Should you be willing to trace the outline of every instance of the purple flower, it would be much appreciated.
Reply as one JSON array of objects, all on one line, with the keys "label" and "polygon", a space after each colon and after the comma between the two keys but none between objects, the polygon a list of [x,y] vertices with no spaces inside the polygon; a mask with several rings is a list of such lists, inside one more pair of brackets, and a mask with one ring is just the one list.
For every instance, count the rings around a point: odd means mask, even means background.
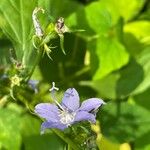
[{"label": "purple flower", "polygon": [[[35,113],[39,116],[45,119],[41,126],[41,133],[44,133],[45,129],[50,128],[57,128],[63,130],[69,126],[77,122],[84,121],[89,121],[93,123],[97,122],[96,121],[96,113],[93,112],[99,108],[102,105],[106,103],[102,100],[97,98],[91,98],[86,100],[80,105],[79,100],[79,96],[77,91],[73,88],[70,88],[65,91],[64,96],[60,105],[56,100],[54,100],[56,104],[45,103],[41,103],[35,106]],[[51,92],[53,90],[52,88]]]},{"label": "purple flower", "polygon": [[35,93],[38,93],[38,89],[37,86],[39,83],[39,81],[37,80],[29,80],[28,83],[29,86],[33,89]]}]

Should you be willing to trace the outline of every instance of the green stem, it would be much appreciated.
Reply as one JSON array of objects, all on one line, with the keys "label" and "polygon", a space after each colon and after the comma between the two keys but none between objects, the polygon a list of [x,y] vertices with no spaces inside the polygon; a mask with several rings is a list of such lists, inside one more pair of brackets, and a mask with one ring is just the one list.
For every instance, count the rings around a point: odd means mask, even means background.
[{"label": "green stem", "polygon": [[67,150],[73,150],[72,147],[68,144]]},{"label": "green stem", "polygon": [[82,148],[75,143],[72,141],[74,140],[72,140],[63,133],[63,132],[56,129],[52,129],[55,134],[56,134],[69,145],[69,149],[67,150],[72,150],[70,149],[77,150],[81,150]]}]

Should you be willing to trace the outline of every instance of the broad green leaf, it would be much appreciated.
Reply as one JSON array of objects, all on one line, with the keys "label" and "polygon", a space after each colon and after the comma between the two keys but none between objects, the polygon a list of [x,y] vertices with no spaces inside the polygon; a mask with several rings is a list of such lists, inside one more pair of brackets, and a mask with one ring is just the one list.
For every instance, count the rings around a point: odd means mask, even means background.
[{"label": "broad green leaf", "polygon": [[[8,38],[12,41],[14,48],[15,49],[18,61],[23,62],[24,65],[29,65],[28,63],[33,61],[33,57],[32,59],[30,58],[34,56],[31,56],[33,50],[32,47],[32,42],[31,40],[32,36],[31,34],[33,26],[32,25],[32,12],[36,5],[36,0],[25,0],[27,1],[19,0],[1,0],[0,3],[0,17],[1,17],[3,21],[1,23],[2,29]],[[31,62],[30,65],[32,65]]]},{"label": "broad green leaf", "polygon": [[143,92],[132,97],[132,98],[135,102],[136,103],[141,106],[148,110],[150,110],[150,99],[149,101],[150,93],[150,88],[149,88]]},{"label": "broad green leaf", "polygon": [[82,84],[88,85],[92,87],[97,90],[100,94],[101,95],[106,98],[113,99],[120,98],[124,98],[130,95],[136,95],[143,92],[144,91],[150,87],[149,79],[150,77],[150,52],[149,54],[150,48],[148,47],[140,53],[136,59],[131,59],[129,64],[125,67],[117,71],[110,74],[104,78],[103,79],[90,82],[83,82]]},{"label": "broad green leaf", "polygon": [[144,5],[145,1],[146,0],[131,0],[133,1],[127,0],[101,0],[102,3],[106,8],[107,9],[109,10],[112,16],[113,21],[117,22],[115,21],[117,21],[119,17],[123,17],[125,21],[131,20],[131,19],[137,15],[138,15],[138,14]]},{"label": "broad green leaf", "polygon": [[[138,40],[143,44],[148,45],[150,45],[150,21],[137,21],[129,23],[124,26],[124,32],[130,34],[131,34]],[[125,41],[127,40],[129,39],[125,39]]]},{"label": "broad green leaf", "polygon": [[1,108],[0,111],[0,144],[2,148],[2,149],[6,149],[11,150],[11,149],[15,150],[19,150],[21,146],[21,142],[20,127],[20,115],[15,111],[13,109]]},{"label": "broad green leaf", "polygon": [[40,135],[40,129],[41,123],[40,119],[36,119],[36,118],[30,115],[24,115],[26,116],[22,117],[22,124],[21,122],[22,128],[23,144],[25,149],[28,150],[35,150],[33,149],[40,150],[47,150],[48,148],[51,149],[59,150],[63,150],[65,144],[64,143],[60,138],[53,133],[52,132],[44,135]]},{"label": "broad green leaf", "polygon": [[66,23],[69,27],[71,27],[75,29],[81,29],[85,30],[85,32],[81,32],[80,35],[81,36],[85,38],[87,40],[91,40],[96,38],[99,37],[99,33],[101,35],[105,34],[106,36],[108,33],[108,31],[110,31],[112,26],[111,17],[110,13],[100,4],[102,3],[97,2],[93,2],[93,3],[89,5],[84,8],[79,9],[79,10],[72,14],[67,18]]},{"label": "broad green leaf", "polygon": [[147,132],[145,135],[140,138],[138,138],[135,142],[135,147],[134,145],[135,149],[136,150],[150,150],[150,145],[149,141],[150,137],[150,132]]},{"label": "broad green leaf", "polygon": [[120,75],[119,74],[115,74],[113,73],[109,75],[104,78],[99,80],[89,81],[81,81],[80,84],[82,86],[88,86],[92,88],[96,91],[97,91],[97,96],[100,97],[106,98],[109,99],[115,99],[117,98],[116,87],[116,83],[120,77]]},{"label": "broad green leaf", "polygon": [[105,98],[112,99],[123,98],[129,95],[133,91],[135,90],[138,85],[142,82],[143,78],[143,70],[141,66],[134,60],[130,60],[130,62],[127,66],[120,70],[112,73],[105,77],[99,80],[92,81],[88,82],[82,82],[82,85],[88,85],[94,89],[99,93],[99,96],[101,96]]},{"label": "broad green leaf", "polygon": [[100,2],[95,2],[82,9],[81,9],[75,13],[70,16],[67,20],[68,24],[74,28],[78,28],[85,29],[85,32],[83,32],[79,35],[89,42],[88,43],[88,50],[90,51],[91,57],[91,64],[90,64],[94,80],[99,79],[105,76],[111,72],[120,68],[128,63],[128,60],[129,56],[125,48],[121,42],[120,41],[122,40],[121,36],[120,36],[122,32],[121,27],[122,29],[122,20],[120,20],[114,25],[111,20],[111,15]]},{"label": "broad green leaf", "polygon": [[148,21],[135,21],[130,23],[129,23],[124,26],[124,42],[129,52],[132,56],[136,58],[142,51],[143,50],[149,45],[150,45],[150,22]]},{"label": "broad green leaf", "polygon": [[[119,69],[126,64],[127,64],[129,58],[128,53],[127,53],[125,48],[117,39],[113,38],[107,38],[103,37],[97,40],[97,46],[95,52],[94,51],[94,49],[89,47],[91,54],[91,68],[94,68],[95,66],[95,59],[97,58],[99,62],[98,62],[97,66],[98,64],[97,70],[95,72],[94,76],[94,80],[100,79],[102,78],[111,72],[115,70]],[[97,53],[96,54],[96,56],[92,56],[92,53]]]},{"label": "broad green leaf", "polygon": [[[145,91],[139,94],[132,97],[131,98],[135,103],[141,106],[147,110],[149,111],[150,109],[150,99],[149,101],[150,93],[150,88]],[[142,137],[141,137],[137,139],[136,138],[135,145],[135,149],[138,150],[149,150],[150,146],[149,141],[146,139],[150,139],[150,132],[145,133]]]},{"label": "broad green leaf", "polygon": [[150,87],[150,81],[149,83],[150,79],[150,46],[148,47],[141,52],[141,53],[137,59],[139,63],[143,68],[144,74],[142,82],[140,83],[138,87],[134,90],[132,94],[136,94],[140,93],[144,91],[148,88]]},{"label": "broad green leaf", "polygon": [[143,136],[148,132],[150,132],[150,125],[149,127],[150,120],[149,118],[150,112],[142,107],[135,104],[130,104],[126,102],[110,102],[112,103],[107,103],[100,114],[101,125],[103,133],[108,138],[117,142],[132,142],[139,138]]},{"label": "broad green leaf", "polygon": [[50,135],[46,134],[48,135],[42,135],[44,136],[38,135],[32,135],[28,137],[24,138],[24,145],[26,150],[42,150],[40,149],[45,150],[49,149],[56,150],[64,150],[65,145],[64,144],[57,136],[53,134],[48,134]]}]

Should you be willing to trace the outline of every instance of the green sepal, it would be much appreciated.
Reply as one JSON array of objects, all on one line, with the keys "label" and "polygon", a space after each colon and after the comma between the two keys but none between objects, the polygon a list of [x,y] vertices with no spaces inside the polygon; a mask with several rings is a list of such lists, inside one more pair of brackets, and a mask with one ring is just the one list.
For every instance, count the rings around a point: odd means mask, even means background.
[{"label": "green sepal", "polygon": [[64,47],[64,35],[62,34],[58,34],[60,38],[60,47],[61,49],[64,54],[65,56],[66,54]]},{"label": "green sepal", "polygon": [[50,49],[50,46],[49,48],[47,44],[44,44],[44,54],[46,51],[47,56],[52,60],[51,55],[50,57],[50,53],[53,51]]}]

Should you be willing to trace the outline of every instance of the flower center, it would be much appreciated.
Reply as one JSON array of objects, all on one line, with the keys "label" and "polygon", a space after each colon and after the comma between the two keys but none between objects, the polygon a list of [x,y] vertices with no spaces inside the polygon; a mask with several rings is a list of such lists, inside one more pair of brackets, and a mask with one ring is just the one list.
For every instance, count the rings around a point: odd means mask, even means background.
[{"label": "flower center", "polygon": [[61,111],[59,117],[60,115],[60,121],[61,123],[66,125],[68,126],[72,125],[71,124],[74,120],[76,113],[74,112],[71,113],[66,110],[62,110],[64,111]]}]

